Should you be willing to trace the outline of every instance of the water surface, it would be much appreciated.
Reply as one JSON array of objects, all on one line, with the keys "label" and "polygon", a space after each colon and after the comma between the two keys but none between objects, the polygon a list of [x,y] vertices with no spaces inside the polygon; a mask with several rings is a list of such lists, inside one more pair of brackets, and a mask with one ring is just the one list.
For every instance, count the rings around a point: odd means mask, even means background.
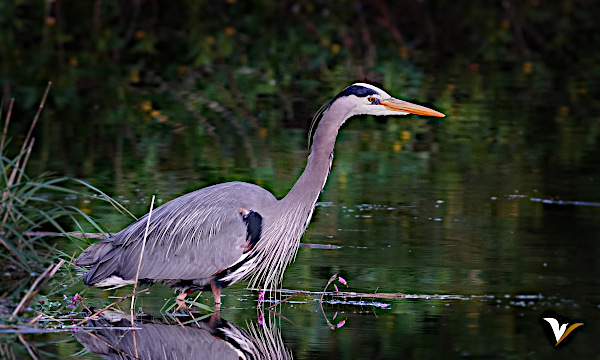
[{"label": "water surface", "polygon": [[[337,249],[300,248],[297,258],[285,273],[283,297],[298,290],[307,291],[276,308],[280,315],[266,314],[294,359],[503,358],[597,358],[600,349],[597,341],[600,299],[600,270],[595,259],[600,255],[598,223],[600,212],[600,149],[597,117],[585,111],[569,112],[569,105],[547,102],[563,93],[561,88],[537,89],[519,75],[507,74],[500,76],[463,75],[491,82],[483,91],[474,79],[441,78],[431,92],[408,87],[393,95],[415,94],[434,101],[449,116],[439,123],[414,117],[381,121],[357,118],[350,121],[340,132],[332,172],[303,242],[336,245]],[[195,188],[224,180],[251,180],[282,197],[301,172],[306,158],[306,129],[288,129],[273,133],[250,132],[244,139],[250,147],[204,143],[181,147],[177,155],[172,145],[186,136],[152,137],[144,148],[163,152],[145,164],[136,164],[125,155],[118,180],[110,176],[90,179],[115,189],[116,196],[138,215],[146,212],[151,194],[157,194],[160,203]],[[257,292],[246,289],[244,282],[224,291],[222,318],[245,331],[257,324]],[[129,288],[106,292],[85,288],[73,270],[58,275],[57,291],[48,297],[62,304],[76,293],[83,294],[87,306],[101,307],[131,292]],[[25,336],[42,351],[76,359],[97,359],[69,332]],[[555,350],[539,321],[545,310],[554,310],[559,314],[585,323],[564,346]],[[348,287],[336,282],[339,291],[409,295],[399,299],[326,297],[321,312],[320,295],[332,274],[341,274],[348,282]],[[163,304],[174,295],[159,284],[138,299],[137,310],[160,318]],[[83,205],[112,231],[118,231],[132,220],[94,202]],[[73,254],[81,244],[62,244],[63,250]],[[327,321],[335,326],[344,320],[343,326],[332,331]],[[208,294],[202,302],[212,304]]]}]

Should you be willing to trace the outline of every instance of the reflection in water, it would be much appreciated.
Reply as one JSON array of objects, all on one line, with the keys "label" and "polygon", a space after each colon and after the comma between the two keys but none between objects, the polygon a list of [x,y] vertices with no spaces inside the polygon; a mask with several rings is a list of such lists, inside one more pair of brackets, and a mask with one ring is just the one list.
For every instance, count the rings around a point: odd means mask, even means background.
[{"label": "reflection in water", "polygon": [[[136,346],[139,359],[274,359],[292,359],[291,352],[284,346],[280,331],[273,321],[266,321],[264,326],[257,326],[253,323],[248,323],[248,331],[223,319],[216,313],[206,319],[195,321],[189,316],[155,318],[135,323],[135,332],[130,329],[131,325],[128,315],[120,311],[108,311],[100,315],[100,319],[88,321],[87,325],[98,329],[77,331],[73,335],[85,348],[105,359],[136,359]],[[190,320],[194,321],[184,326],[183,323]]]}]

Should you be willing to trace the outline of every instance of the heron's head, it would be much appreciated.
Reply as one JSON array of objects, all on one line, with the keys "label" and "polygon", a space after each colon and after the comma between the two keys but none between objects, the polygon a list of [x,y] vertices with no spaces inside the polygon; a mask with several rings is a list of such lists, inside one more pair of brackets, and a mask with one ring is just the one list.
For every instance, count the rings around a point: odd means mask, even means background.
[{"label": "heron's head", "polygon": [[322,106],[313,118],[309,132],[309,148],[312,144],[312,137],[317,127],[321,120],[328,111],[335,109],[333,118],[337,121],[336,125],[340,126],[349,118],[356,115],[370,115],[379,116],[402,115],[412,114],[437,117],[446,117],[443,113],[412,103],[394,98],[382,90],[372,85],[364,83],[356,83],[349,86],[343,90],[331,100]]},{"label": "heron's head", "polygon": [[364,83],[356,83],[349,86],[339,93],[333,101],[337,99],[344,101],[345,105],[350,107],[351,115],[372,115],[379,116],[402,115],[412,114],[437,117],[446,117],[443,113],[412,103],[394,98],[382,90],[372,85]]}]

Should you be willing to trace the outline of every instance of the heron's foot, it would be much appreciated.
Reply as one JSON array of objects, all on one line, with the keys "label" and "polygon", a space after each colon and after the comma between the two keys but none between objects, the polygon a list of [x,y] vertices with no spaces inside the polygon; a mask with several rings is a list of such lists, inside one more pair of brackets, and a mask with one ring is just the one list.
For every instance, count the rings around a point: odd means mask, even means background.
[{"label": "heron's foot", "polygon": [[189,309],[189,306],[185,303],[185,299],[187,295],[185,292],[178,295],[175,300],[176,304],[178,305],[174,312],[176,312],[180,310],[181,309]]}]

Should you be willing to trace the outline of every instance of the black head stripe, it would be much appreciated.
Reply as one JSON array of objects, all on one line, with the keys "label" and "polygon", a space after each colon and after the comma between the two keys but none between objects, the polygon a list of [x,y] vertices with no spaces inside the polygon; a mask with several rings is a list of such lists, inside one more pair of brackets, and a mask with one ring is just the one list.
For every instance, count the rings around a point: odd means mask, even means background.
[{"label": "black head stripe", "polygon": [[360,97],[366,97],[372,95],[378,94],[375,90],[359,85],[351,85],[339,93],[336,97],[337,98],[345,96],[354,95]]}]

